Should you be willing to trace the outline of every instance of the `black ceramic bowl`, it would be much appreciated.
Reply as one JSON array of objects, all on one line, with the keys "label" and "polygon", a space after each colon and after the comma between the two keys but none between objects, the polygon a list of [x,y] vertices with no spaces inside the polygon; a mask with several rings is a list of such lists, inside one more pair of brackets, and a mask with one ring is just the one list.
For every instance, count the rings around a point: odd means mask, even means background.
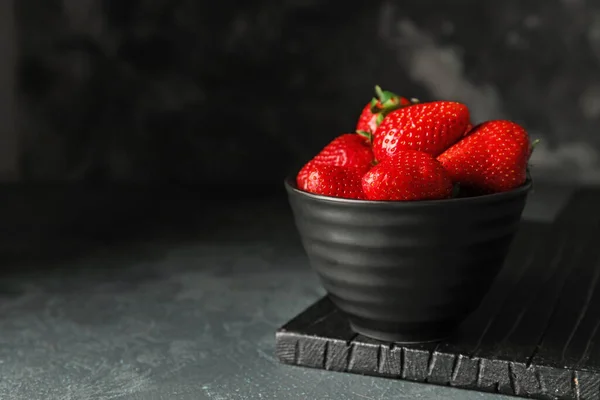
[{"label": "black ceramic bowl", "polygon": [[480,303],[503,264],[509,247],[518,227],[531,184],[529,180],[521,187],[509,192],[473,197],[428,201],[398,202],[353,200],[327,197],[311,194],[298,189],[293,178],[287,178],[285,184],[296,224],[306,252],[313,267],[334,304],[346,315],[354,331],[375,339],[404,343],[437,341],[447,337]]}]

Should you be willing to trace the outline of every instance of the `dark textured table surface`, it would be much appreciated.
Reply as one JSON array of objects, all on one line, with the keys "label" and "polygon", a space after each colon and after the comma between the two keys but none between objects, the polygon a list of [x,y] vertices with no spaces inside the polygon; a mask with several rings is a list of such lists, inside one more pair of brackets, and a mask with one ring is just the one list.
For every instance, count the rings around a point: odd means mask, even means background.
[{"label": "dark textured table surface", "polygon": [[[5,227],[0,234],[0,259],[3,275],[0,284],[0,399],[75,399],[79,400],[180,399],[232,400],[237,399],[428,399],[451,398],[469,400],[502,397],[441,387],[279,365],[274,356],[274,331],[324,294],[308,266],[283,196],[242,201],[203,201],[198,193],[179,189],[159,192],[143,189],[92,190],[49,188],[2,188],[0,216]],[[525,212],[525,219],[551,220],[572,190],[537,186]]]}]

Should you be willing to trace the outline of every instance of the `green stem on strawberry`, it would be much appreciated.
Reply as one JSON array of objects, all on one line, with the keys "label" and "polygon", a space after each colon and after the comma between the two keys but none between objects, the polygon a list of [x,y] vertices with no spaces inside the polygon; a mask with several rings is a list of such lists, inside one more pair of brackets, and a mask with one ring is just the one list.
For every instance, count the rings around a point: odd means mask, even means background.
[{"label": "green stem on strawberry", "polygon": [[[383,89],[378,85],[375,85],[375,92],[376,96],[371,101],[371,112],[375,114],[383,114],[384,116],[397,109],[407,106],[402,100],[402,97],[390,91],[381,90]],[[410,104],[417,104],[420,100],[413,98],[409,99]]]},{"label": "green stem on strawberry", "polygon": [[371,111],[374,113],[380,113],[385,111],[389,112],[394,110],[403,106],[401,100],[401,96],[389,91],[384,91],[379,85],[375,85],[375,92],[376,96],[371,101]]},{"label": "green stem on strawberry", "polygon": [[372,143],[373,137],[372,133],[371,133],[367,131],[361,130],[357,130],[356,133],[363,137],[367,139],[369,143]]},{"label": "green stem on strawberry", "polygon": [[372,113],[374,113],[379,112],[380,108],[378,106],[378,99],[374,97],[373,97],[370,102],[370,108]]},{"label": "green stem on strawberry", "polygon": [[[372,114],[375,118],[374,122],[375,128],[379,126],[388,114],[389,114],[393,111],[400,109],[407,106],[416,104],[420,101],[414,98],[408,99],[389,91],[384,91],[379,85],[375,85],[375,91],[376,97],[372,98],[369,104],[369,108]],[[366,138],[371,144],[373,140],[373,132],[361,130],[356,133]],[[371,125],[368,130],[372,130],[374,129]],[[373,122],[372,118],[370,123]]]},{"label": "green stem on strawberry", "polygon": [[535,148],[541,141],[540,139],[536,139],[530,143],[530,148],[529,157],[530,159],[532,155]]},{"label": "green stem on strawberry", "polygon": [[383,91],[381,87],[379,85],[375,85],[375,92],[378,98],[382,105],[388,101],[394,98],[398,98],[399,96],[389,91]]}]

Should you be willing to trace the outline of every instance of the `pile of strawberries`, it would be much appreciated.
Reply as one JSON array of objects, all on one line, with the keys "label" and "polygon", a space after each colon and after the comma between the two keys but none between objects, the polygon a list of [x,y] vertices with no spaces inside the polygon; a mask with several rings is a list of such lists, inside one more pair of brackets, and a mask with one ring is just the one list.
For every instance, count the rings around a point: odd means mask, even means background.
[{"label": "pile of strawberries", "polygon": [[508,191],[523,185],[527,178],[527,169],[532,147],[526,130],[514,122],[503,120],[488,121],[472,127],[468,106],[457,102],[447,101],[420,102],[402,97],[376,86],[375,90],[377,97],[365,106],[359,118],[355,133],[342,134],[326,146],[300,170],[297,176],[297,185],[300,190],[321,195],[344,198],[389,201],[405,201],[443,199],[460,196],[470,196]]}]

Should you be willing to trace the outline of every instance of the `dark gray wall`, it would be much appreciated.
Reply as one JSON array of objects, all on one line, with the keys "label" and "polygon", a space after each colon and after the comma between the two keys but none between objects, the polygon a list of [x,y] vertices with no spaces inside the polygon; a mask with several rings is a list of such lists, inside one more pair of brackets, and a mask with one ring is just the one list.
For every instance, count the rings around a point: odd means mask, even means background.
[{"label": "dark gray wall", "polygon": [[19,133],[17,128],[16,89],[17,43],[16,33],[17,29],[14,12],[14,3],[10,1],[0,1],[0,105],[0,181],[13,181],[19,178],[19,156],[18,139]]},{"label": "dark gray wall", "polygon": [[511,118],[525,125],[533,137],[544,139],[533,158],[534,172],[541,178],[600,181],[600,134],[600,0],[563,0],[456,0],[450,1],[422,0],[418,2],[370,1],[353,8],[346,2],[310,0],[265,1],[127,0],[20,0],[17,7],[18,49],[18,76],[19,132],[21,139],[21,166],[24,179],[71,179],[200,182],[280,182],[283,175],[304,161],[335,135],[352,130],[359,110],[370,97],[375,83],[424,100],[441,98],[465,101],[471,108],[474,119]]}]

